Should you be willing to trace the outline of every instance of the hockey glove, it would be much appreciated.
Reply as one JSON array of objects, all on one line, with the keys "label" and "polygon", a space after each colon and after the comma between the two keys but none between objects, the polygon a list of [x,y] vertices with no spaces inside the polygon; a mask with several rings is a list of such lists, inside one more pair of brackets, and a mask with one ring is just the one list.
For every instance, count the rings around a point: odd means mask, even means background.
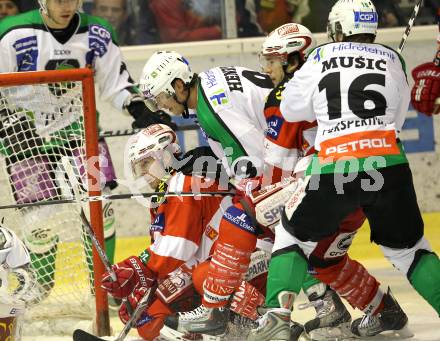
[{"label": "hockey glove", "polygon": [[221,175],[227,176],[226,171],[218,160],[216,156],[213,152],[211,148],[207,146],[201,146],[193,149],[185,153],[181,158],[181,162],[182,164],[178,170],[179,171],[186,175],[198,175],[211,178],[220,179]]},{"label": "hockey glove", "polygon": [[145,128],[153,124],[164,124],[169,126],[175,131],[177,127],[176,124],[172,122],[169,115],[161,111],[156,112],[152,112],[145,104],[142,100],[132,100],[126,107],[127,110],[134,119],[132,126],[134,128]]},{"label": "hockey glove", "polygon": [[429,62],[420,65],[413,69],[412,73],[415,83],[411,92],[411,99],[413,107],[418,111],[427,115],[439,114],[440,110],[440,67],[436,66],[433,62]]},{"label": "hockey glove", "polygon": [[[144,287],[136,287],[133,291],[128,297],[128,301],[131,307],[134,311],[144,295],[148,292],[148,288]],[[129,312],[128,312],[125,304],[122,304],[119,310],[119,317],[121,321],[125,324],[128,322],[131,317]],[[153,318],[149,316],[146,312],[142,312],[141,316],[136,323],[136,327],[139,327],[148,322],[152,320]]]},{"label": "hockey glove", "polygon": [[105,272],[103,275],[101,287],[110,293],[114,298],[123,298],[128,296],[136,286],[148,288],[153,286],[156,281],[156,276],[137,256],[132,256],[112,266],[117,278],[114,282],[109,272]]}]

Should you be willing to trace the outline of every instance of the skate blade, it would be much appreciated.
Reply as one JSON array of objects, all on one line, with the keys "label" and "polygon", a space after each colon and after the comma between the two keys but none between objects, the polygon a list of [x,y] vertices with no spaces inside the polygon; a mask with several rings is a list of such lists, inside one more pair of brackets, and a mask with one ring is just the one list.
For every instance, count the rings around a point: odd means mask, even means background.
[{"label": "skate blade", "polygon": [[369,337],[365,337],[359,339],[363,340],[399,340],[406,339],[410,338],[414,336],[414,333],[409,328],[407,323],[402,329],[398,330],[393,330],[385,331],[375,336]]},{"label": "skate blade", "polygon": [[160,331],[160,336],[154,340],[157,341],[189,341],[193,340],[214,341],[220,341],[222,338],[222,336],[214,336],[202,334],[190,334],[194,336],[198,335],[196,336],[198,337],[187,337],[185,336],[189,334],[187,332],[183,333],[168,327],[165,324]]},{"label": "skate blade", "polygon": [[[308,339],[303,340],[324,341],[348,341],[359,340],[351,331],[351,322],[346,322],[334,327],[329,327],[316,329],[312,331],[307,335]],[[298,340],[301,341],[301,339]]]}]

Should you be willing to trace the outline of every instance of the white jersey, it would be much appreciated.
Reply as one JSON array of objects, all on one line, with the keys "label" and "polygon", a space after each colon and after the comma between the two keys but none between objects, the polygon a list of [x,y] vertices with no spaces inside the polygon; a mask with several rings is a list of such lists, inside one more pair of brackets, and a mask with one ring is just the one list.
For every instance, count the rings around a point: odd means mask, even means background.
[{"label": "white jersey", "polygon": [[79,68],[90,66],[95,70],[95,80],[98,85],[103,100],[110,100],[117,109],[121,110],[125,101],[130,94],[134,84],[122,60],[122,55],[116,42],[114,33],[109,23],[103,19],[83,13],[79,14],[78,23],[70,38],[64,43],[57,40],[44,23],[39,10],[34,10],[20,15],[6,18],[0,22],[0,72],[11,72],[36,71]]},{"label": "white jersey", "polygon": [[230,176],[245,172],[241,168],[246,164],[246,160],[251,160],[258,173],[260,173],[263,165],[264,139],[267,125],[264,113],[265,100],[273,87],[272,82],[268,76],[252,70],[241,67],[216,67],[200,74],[200,81],[198,89],[197,118],[202,129],[206,135],[209,143],[215,154],[221,159]]},{"label": "white jersey", "polygon": [[316,119],[318,123],[318,129],[315,146],[322,163],[328,163],[346,157],[366,160],[370,156],[384,156],[387,160],[386,166],[407,162],[400,144],[396,140],[404,122],[410,99],[410,91],[406,77],[405,66],[398,53],[388,47],[377,44],[365,44],[348,42],[326,44],[315,49],[309,56],[306,62],[288,83],[284,92],[280,107],[282,114],[287,121],[294,122],[306,120],[311,122]]}]

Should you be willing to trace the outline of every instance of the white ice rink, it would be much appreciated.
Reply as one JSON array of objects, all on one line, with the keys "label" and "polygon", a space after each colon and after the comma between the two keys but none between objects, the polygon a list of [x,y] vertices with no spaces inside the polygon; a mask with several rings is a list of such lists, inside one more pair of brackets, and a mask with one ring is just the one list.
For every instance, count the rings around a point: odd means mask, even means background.
[{"label": "white ice rink", "polygon": [[[381,282],[383,290],[386,290],[386,286],[389,284],[394,295],[402,307],[409,317],[409,327],[415,335],[409,341],[440,341],[440,320],[436,313],[415,291],[401,274],[390,266],[387,261],[380,259],[376,260],[367,260],[362,262],[376,277]],[[304,310],[295,310],[293,316],[295,320],[302,323],[314,317],[314,308]],[[44,336],[39,336],[35,337],[24,337],[22,341],[59,341],[72,340],[71,336],[58,337]],[[116,318],[112,318],[112,324],[115,331],[120,332],[121,325]],[[295,308],[300,304],[305,302],[305,297],[302,295],[298,297]],[[368,340],[383,341],[390,340],[390,338],[378,337],[368,339]],[[136,340],[136,334],[133,330],[130,336],[125,340],[129,341]],[[354,319],[362,314],[355,312],[351,311]]]}]

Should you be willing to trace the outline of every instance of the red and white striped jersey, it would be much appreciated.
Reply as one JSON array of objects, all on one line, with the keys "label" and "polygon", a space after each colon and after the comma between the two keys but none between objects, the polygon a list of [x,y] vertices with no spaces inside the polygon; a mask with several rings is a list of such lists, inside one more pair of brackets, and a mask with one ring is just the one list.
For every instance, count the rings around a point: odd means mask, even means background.
[{"label": "red and white striped jersey", "polygon": [[[197,263],[206,260],[210,255],[219,232],[219,225],[224,212],[232,203],[230,196],[191,196],[189,197],[169,197],[158,207],[150,228],[150,233],[153,237],[153,244],[146,250],[148,254],[147,260],[143,255],[141,258],[151,270],[155,272],[160,279],[165,277],[184,263]],[[224,192],[216,181],[196,176],[190,176],[178,173],[171,177],[168,183],[168,191],[173,192]]]},{"label": "red and white striped jersey", "polygon": [[279,182],[283,178],[290,176],[300,158],[314,152],[313,146],[316,135],[317,125],[316,121],[310,122],[305,121],[293,122],[286,122],[279,108],[285,85],[285,83],[290,79],[286,77],[277,87],[275,87],[269,95],[266,102],[264,112],[268,128],[265,135],[265,144],[264,160],[267,168],[265,171],[265,184]]}]

